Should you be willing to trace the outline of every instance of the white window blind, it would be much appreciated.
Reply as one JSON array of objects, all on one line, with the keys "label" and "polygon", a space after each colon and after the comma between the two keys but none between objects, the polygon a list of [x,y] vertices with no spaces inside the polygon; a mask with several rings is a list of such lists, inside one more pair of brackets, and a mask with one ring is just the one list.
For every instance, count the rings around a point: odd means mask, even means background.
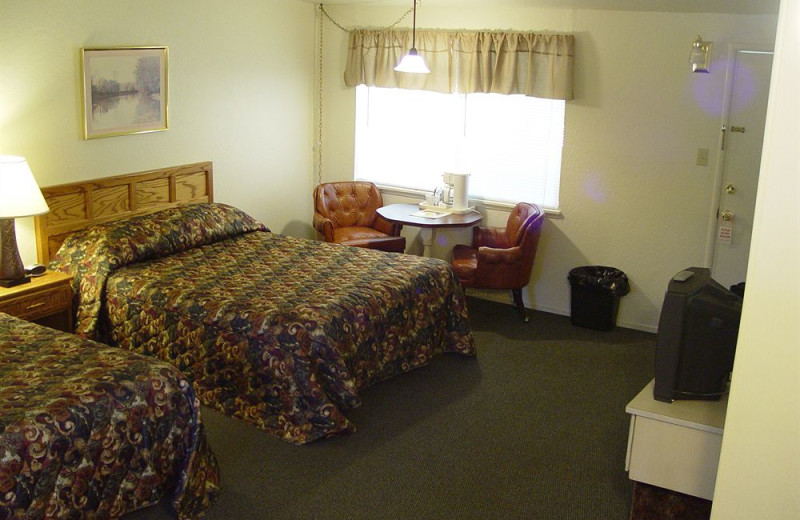
[{"label": "white window blind", "polygon": [[442,183],[442,172],[469,173],[469,198],[515,203],[521,201],[531,202],[550,209],[558,208],[565,105],[563,100],[543,99],[516,95],[482,94],[446,94],[415,90],[357,86],[355,165],[355,178],[383,185],[431,191]]}]

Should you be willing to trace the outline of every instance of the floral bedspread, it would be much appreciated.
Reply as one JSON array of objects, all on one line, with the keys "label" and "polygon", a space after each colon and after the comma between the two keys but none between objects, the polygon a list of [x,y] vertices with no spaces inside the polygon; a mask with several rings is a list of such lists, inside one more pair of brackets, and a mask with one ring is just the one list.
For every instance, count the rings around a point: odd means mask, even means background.
[{"label": "floral bedspread", "polygon": [[169,496],[180,519],[199,518],[217,497],[219,486],[219,467],[206,441],[199,414],[199,404],[188,381],[172,365],[30,323],[0,313],[0,518],[52,519],[117,519],[124,514],[158,502],[162,497]]},{"label": "floral bedspread", "polygon": [[432,356],[443,351],[475,356],[463,291],[450,265],[440,260],[354,248],[274,234],[239,210],[220,204],[201,204],[168,210],[74,235],[61,247],[53,266],[75,275],[79,289],[78,333],[100,337],[107,343],[171,361],[192,379],[200,401],[228,415],[240,418],[288,441],[301,444],[354,429],[344,412],[360,404],[359,391],[374,383],[427,364]]}]

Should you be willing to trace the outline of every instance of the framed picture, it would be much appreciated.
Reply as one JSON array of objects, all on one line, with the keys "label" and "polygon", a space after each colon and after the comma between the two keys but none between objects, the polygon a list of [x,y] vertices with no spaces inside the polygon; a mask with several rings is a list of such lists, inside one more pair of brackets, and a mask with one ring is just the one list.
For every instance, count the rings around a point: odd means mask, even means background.
[{"label": "framed picture", "polygon": [[168,90],[167,86],[168,58],[167,46],[139,47],[83,48],[81,57],[84,128],[84,138],[88,139],[168,130]]}]

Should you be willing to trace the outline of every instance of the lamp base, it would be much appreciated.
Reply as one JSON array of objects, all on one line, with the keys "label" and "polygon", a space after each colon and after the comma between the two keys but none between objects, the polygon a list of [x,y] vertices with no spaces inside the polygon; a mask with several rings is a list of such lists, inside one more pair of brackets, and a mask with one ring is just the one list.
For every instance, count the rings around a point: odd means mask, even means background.
[{"label": "lamp base", "polygon": [[27,283],[30,283],[32,277],[28,276],[18,279],[4,280],[0,280],[0,287],[8,288],[13,287]]},{"label": "lamp base", "polygon": [[30,282],[30,278],[26,277],[24,267],[18,250],[15,231],[14,218],[0,218],[0,286],[5,287],[11,287]]}]

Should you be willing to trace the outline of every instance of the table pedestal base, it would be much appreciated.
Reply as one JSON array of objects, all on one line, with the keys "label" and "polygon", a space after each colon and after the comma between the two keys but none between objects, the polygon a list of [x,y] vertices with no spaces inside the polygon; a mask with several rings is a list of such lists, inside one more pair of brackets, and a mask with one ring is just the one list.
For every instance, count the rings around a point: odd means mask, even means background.
[{"label": "table pedestal base", "polygon": [[423,246],[423,257],[431,257],[431,248],[433,240],[435,233],[435,228],[420,228],[420,236],[422,240]]}]

